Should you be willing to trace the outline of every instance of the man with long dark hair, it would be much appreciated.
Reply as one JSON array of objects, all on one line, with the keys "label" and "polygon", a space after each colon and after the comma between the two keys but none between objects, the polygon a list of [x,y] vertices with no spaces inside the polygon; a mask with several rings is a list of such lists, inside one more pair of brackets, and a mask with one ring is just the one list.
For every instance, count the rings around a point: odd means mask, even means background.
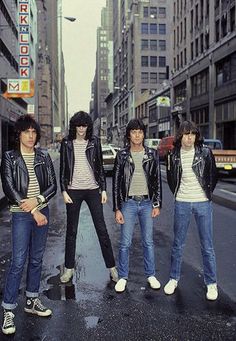
[{"label": "man with long dark hair", "polygon": [[159,159],[157,150],[144,146],[144,142],[146,130],[143,122],[139,119],[133,119],[128,122],[126,129],[125,142],[126,147],[118,151],[115,162],[113,180],[113,206],[116,222],[121,225],[121,232],[119,252],[119,263],[118,270],[119,280],[115,286],[116,292],[122,292],[125,290],[128,278],[129,268],[129,251],[131,246],[133,233],[137,217],[140,224],[143,250],[145,275],[149,284],[152,289],[159,289],[161,285],[155,276],[155,264],[153,234],[153,219],[160,214],[162,195],[161,177]]},{"label": "man with long dark hair", "polygon": [[70,119],[69,134],[67,138],[63,139],[60,152],[60,182],[63,198],[66,205],[67,217],[66,245],[65,248],[65,271],[61,278],[62,283],[69,282],[74,273],[75,262],[76,240],[81,205],[84,200],[89,208],[100,244],[106,267],[110,269],[110,273],[112,280],[117,281],[117,272],[111,244],[104,219],[102,205],[107,201],[105,176],[103,166],[101,145],[99,139],[93,135],[93,125],[91,117],[85,112],[79,111]]},{"label": "man with long dark hair", "polygon": [[49,215],[48,202],[56,193],[57,187],[54,169],[51,159],[48,153],[34,147],[40,139],[40,128],[37,122],[29,115],[21,115],[15,124],[16,149],[4,153],[1,166],[1,177],[3,190],[9,202],[12,215],[12,258],[10,268],[6,280],[5,288],[2,305],[4,309],[3,323],[2,330],[4,334],[13,334],[16,329],[14,323],[14,315],[12,311],[17,305],[17,300],[23,269],[28,256],[28,262],[26,284],[26,299],[25,312],[42,316],[48,316],[52,314],[52,311],[44,306],[38,298],[43,256],[45,248],[49,224]]},{"label": "man with long dark hair", "polygon": [[204,281],[207,287],[206,299],[211,300],[216,300],[218,296],[216,273],[216,264],[213,243],[212,201],[212,194],[217,182],[217,172],[214,157],[210,148],[204,146],[199,130],[193,122],[185,121],[180,125],[175,138],[173,151],[169,152],[167,159],[167,178],[169,186],[175,197],[174,226],[174,239],[171,256],[171,264],[170,277],[169,281],[164,288],[164,292],[169,295],[174,293],[180,279],[182,255],[188,228],[189,226],[192,213],[195,218],[199,234],[203,261]]}]

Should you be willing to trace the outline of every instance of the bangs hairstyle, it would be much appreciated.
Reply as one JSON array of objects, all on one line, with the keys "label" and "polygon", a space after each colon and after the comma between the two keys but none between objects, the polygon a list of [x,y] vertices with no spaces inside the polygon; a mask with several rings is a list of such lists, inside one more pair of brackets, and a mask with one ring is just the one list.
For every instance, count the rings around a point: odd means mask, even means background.
[{"label": "bangs hairstyle", "polygon": [[144,141],[146,137],[146,128],[144,124],[141,119],[131,119],[128,123],[126,127],[125,140],[124,142],[126,146],[127,143],[130,144],[130,131],[133,130],[138,130],[138,129],[142,130],[144,134],[144,138],[143,143],[144,145]]},{"label": "bangs hairstyle", "polygon": [[30,128],[35,129],[36,133],[36,140],[35,145],[39,142],[41,135],[40,127],[39,125],[31,115],[27,114],[23,115],[21,115],[17,120],[14,127],[15,139],[16,147],[19,148],[20,146],[20,136],[21,132],[25,131]]},{"label": "bangs hairstyle", "polygon": [[195,144],[195,146],[199,146],[203,144],[203,139],[200,134],[200,132],[195,123],[190,121],[184,121],[180,126],[177,132],[174,143],[172,144],[177,147],[181,147],[181,141],[184,134],[189,134],[191,133],[196,135]]},{"label": "bangs hairstyle", "polygon": [[93,133],[93,123],[90,115],[87,113],[83,111],[80,111],[76,113],[71,117],[69,125],[69,133],[68,138],[69,140],[73,140],[76,139],[76,127],[83,126],[87,126],[87,129],[85,139],[87,140],[91,140]]}]

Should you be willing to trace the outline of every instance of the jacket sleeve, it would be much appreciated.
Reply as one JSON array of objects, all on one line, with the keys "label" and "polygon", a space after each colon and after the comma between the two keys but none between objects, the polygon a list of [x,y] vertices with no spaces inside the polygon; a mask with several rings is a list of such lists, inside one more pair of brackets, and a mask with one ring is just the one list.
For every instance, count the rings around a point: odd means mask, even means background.
[{"label": "jacket sleeve", "polygon": [[46,161],[48,177],[48,185],[46,189],[41,193],[39,194],[42,194],[46,200],[47,201],[48,201],[56,194],[57,190],[57,184],[56,177],[53,164],[51,158],[49,154],[47,152],[46,157]]},{"label": "jacket sleeve", "polygon": [[99,175],[100,183],[100,187],[102,191],[106,191],[106,179],[103,164],[102,150],[100,141],[97,138],[97,145],[98,159],[100,167],[99,168]]},{"label": "jacket sleeve", "polygon": [[65,142],[64,139],[61,143],[60,154],[60,182],[61,192],[66,191],[67,191],[67,181],[65,179],[65,165],[66,148]]},{"label": "jacket sleeve", "polygon": [[7,198],[8,198],[10,202],[14,202],[18,204],[19,204],[22,199],[26,199],[22,196],[21,192],[17,191],[17,189],[15,185],[13,164],[14,160],[12,160],[12,159],[9,152],[7,152],[3,154],[3,156],[1,166],[1,178],[3,191]]},{"label": "jacket sleeve", "polygon": [[121,208],[121,199],[120,195],[121,189],[121,178],[120,169],[121,161],[119,160],[120,158],[120,152],[118,151],[115,159],[113,171],[113,179],[112,183],[113,183],[112,187],[113,201],[113,211],[120,210]]},{"label": "jacket sleeve", "polygon": [[211,149],[209,148],[208,147],[209,154],[210,170],[210,182],[211,192],[213,192],[216,186],[218,179],[218,174],[214,156]]},{"label": "jacket sleeve", "polygon": [[162,204],[162,188],[161,173],[159,157],[158,151],[156,149],[154,153],[155,167],[155,180],[153,184],[152,184],[154,192],[154,194],[152,200],[153,206],[161,208]]}]

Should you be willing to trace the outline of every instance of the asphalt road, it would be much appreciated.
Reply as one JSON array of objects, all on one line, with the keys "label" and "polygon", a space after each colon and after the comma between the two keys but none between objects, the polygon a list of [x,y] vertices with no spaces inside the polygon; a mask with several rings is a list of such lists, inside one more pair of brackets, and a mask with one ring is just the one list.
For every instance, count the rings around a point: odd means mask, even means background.
[{"label": "asphalt road", "polygon": [[[168,279],[172,238],[173,199],[165,182],[163,182],[163,206],[160,218],[156,220],[154,233],[157,276],[162,284],[162,289],[155,291],[149,288],[144,275],[139,225],[135,230],[130,258],[130,275],[126,292],[117,295],[114,290],[114,283],[110,282],[108,272],[105,267],[91,218],[86,205],[82,206],[81,216],[77,241],[76,273],[71,283],[65,285],[60,283],[59,278],[63,266],[64,256],[65,210],[60,193],[51,201],[51,226],[44,261],[41,287],[42,293],[42,301],[53,309],[53,316],[48,319],[30,316],[23,312],[24,298],[23,294],[25,285],[23,278],[19,299],[19,305],[16,310],[16,320],[17,331],[15,337],[6,337],[0,334],[0,340],[32,341],[37,340],[51,341],[110,340],[128,341],[137,340],[174,340],[178,341],[197,340],[236,340],[236,292],[235,285],[236,281],[235,256],[236,235],[235,228],[235,211],[214,204],[214,218],[215,222],[214,235],[218,269],[219,299],[215,302],[208,302],[205,298],[205,287],[203,282],[201,257],[198,238],[194,222],[192,222],[187,241],[184,256],[181,281],[175,295],[169,297],[164,294],[163,287]],[[9,262],[10,252],[10,215],[5,208],[0,213],[1,232],[0,263],[0,295],[3,291],[4,275]],[[109,201],[104,207],[105,217],[116,257],[118,253],[120,227],[114,223],[111,200],[111,178],[108,178],[108,189]]]}]

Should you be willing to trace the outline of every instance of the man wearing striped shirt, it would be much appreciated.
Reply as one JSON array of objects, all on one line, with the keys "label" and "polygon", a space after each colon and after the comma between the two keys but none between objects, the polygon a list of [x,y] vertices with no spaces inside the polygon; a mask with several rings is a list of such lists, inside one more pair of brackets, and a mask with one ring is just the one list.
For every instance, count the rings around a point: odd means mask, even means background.
[{"label": "man wearing striped shirt", "polygon": [[3,190],[9,202],[12,215],[12,258],[10,268],[6,280],[5,288],[2,305],[4,310],[2,330],[4,334],[11,334],[15,333],[14,315],[12,311],[17,305],[17,299],[21,281],[22,274],[26,260],[28,259],[26,286],[26,299],[25,312],[45,317],[51,315],[52,311],[43,305],[38,297],[42,266],[42,261],[45,248],[49,224],[49,215],[48,202],[56,193],[57,187],[55,174],[52,162],[48,153],[44,152],[39,148],[34,148],[40,139],[40,128],[37,122],[29,115],[21,115],[15,125],[16,148],[3,154],[1,169],[1,177]]},{"label": "man wearing striped shirt", "polygon": [[209,148],[203,145],[203,141],[199,131],[195,124],[189,121],[185,121],[181,125],[176,135],[174,143],[174,149],[168,154],[167,161],[167,178],[169,186],[175,197],[174,228],[174,239],[171,257],[171,263],[170,278],[163,291],[169,296],[174,293],[180,279],[182,255],[188,228],[189,226],[192,213],[195,218],[199,234],[203,261],[204,281],[207,287],[206,299],[211,300],[216,300],[218,296],[216,273],[216,267],[215,254],[213,244],[212,198],[212,194],[217,182],[217,174],[214,156]]}]

